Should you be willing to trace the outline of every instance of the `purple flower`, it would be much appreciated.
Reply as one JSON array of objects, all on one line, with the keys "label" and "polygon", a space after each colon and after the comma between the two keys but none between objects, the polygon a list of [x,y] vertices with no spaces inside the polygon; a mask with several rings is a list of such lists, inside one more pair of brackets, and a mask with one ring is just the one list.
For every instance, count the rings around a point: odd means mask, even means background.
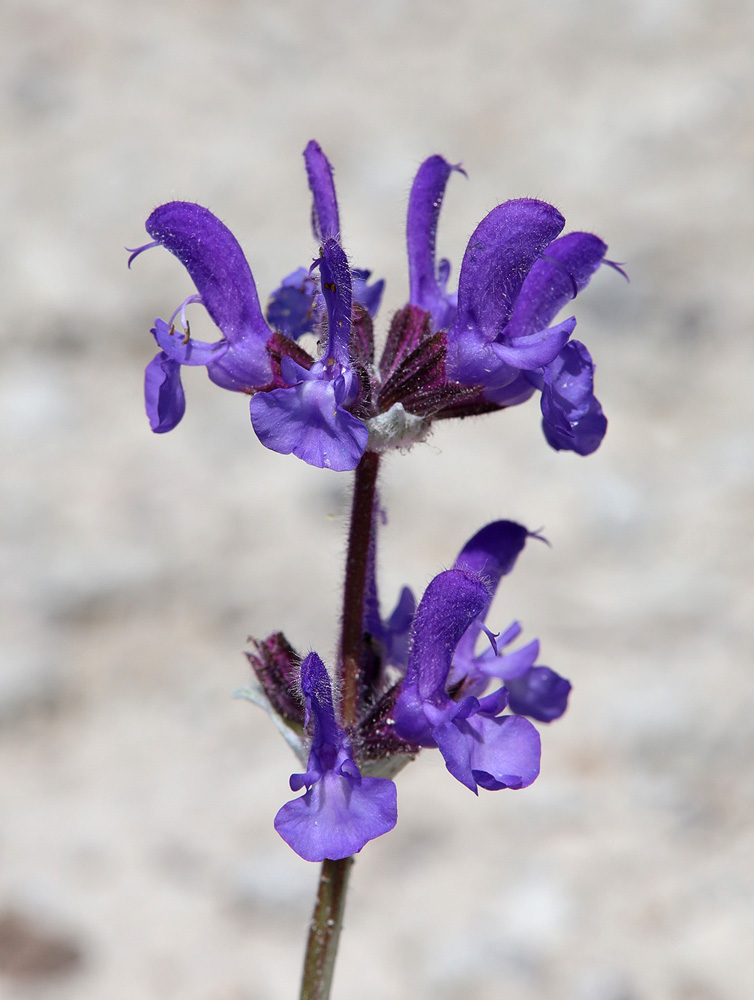
[{"label": "purple flower", "polygon": [[505,686],[485,697],[467,696],[458,701],[452,697],[448,687],[453,655],[463,636],[489,605],[492,593],[477,574],[461,569],[451,569],[440,574],[431,581],[419,605],[412,628],[412,643],[407,670],[393,715],[398,736],[420,746],[438,747],[451,774],[475,793],[479,786],[489,790],[527,787],[539,774],[540,742],[538,732],[528,720],[516,715],[501,715],[507,704],[508,696]]},{"label": "purple flower", "polygon": [[558,238],[566,222],[554,206],[534,199],[509,200],[491,211],[472,234],[462,262],[457,299],[446,292],[450,264],[444,260],[435,268],[435,236],[440,206],[450,174],[458,169],[436,155],[421,164],[410,197],[407,227],[411,304],[430,313],[433,329],[444,331],[447,343],[446,374],[449,380],[481,390],[474,401],[465,400],[463,414],[513,405],[526,401],[537,388],[542,392],[543,427],[548,442],[555,448],[587,454],[598,448],[607,424],[593,392],[593,365],[587,349],[577,341],[568,343],[577,321],[572,317],[550,326],[559,311],[587,285],[592,275],[605,260],[606,243],[589,233],[575,232]]},{"label": "purple flower", "polygon": [[359,384],[349,360],[352,297],[351,274],[344,251],[332,237],[324,241],[319,267],[328,316],[328,347],[324,357],[307,368],[286,357],[281,362],[281,376],[287,384],[280,388],[253,396],[250,404],[252,424],[262,443],[271,450],[284,454],[292,453],[311,465],[342,471],[354,469],[365,450],[368,438],[367,426],[346,408],[357,399]]},{"label": "purple flower", "polygon": [[[522,526],[506,520],[485,526],[465,544],[452,568],[432,579],[417,609],[411,592],[404,587],[396,608],[385,621],[381,617],[375,577],[376,523],[368,553],[363,618],[364,633],[355,721],[348,733],[338,724],[327,670],[314,652],[302,660],[279,632],[258,643],[249,655],[259,686],[236,692],[268,710],[302,762],[305,758],[299,733],[305,728],[312,736],[306,773],[292,776],[292,789],[307,788],[306,794],[282,807],[275,821],[277,831],[306,860],[346,857],[395,824],[395,789],[389,780],[424,747],[439,748],[451,774],[473,791],[528,787],[539,775],[540,737],[527,716],[547,723],[563,714],[571,685],[548,668],[536,665],[540,644],[535,640],[510,652],[504,651],[522,632],[517,621],[498,636],[487,629],[485,619],[501,578],[510,572],[531,534]],[[475,647],[483,632],[488,648],[477,654]]]},{"label": "purple flower", "polygon": [[[501,652],[521,634],[521,625],[515,621],[501,634],[492,634],[484,622],[500,581],[512,569],[530,534],[523,526],[511,521],[496,521],[484,527],[465,544],[451,570],[437,575],[427,588],[411,624],[411,643],[405,675],[393,712],[396,734],[411,744],[439,747],[449,771],[470,789],[522,788],[531,783],[539,772],[539,738],[533,726],[521,715],[548,722],[558,718],[566,709],[571,684],[547,667],[535,665],[540,649],[536,639],[510,653]],[[485,650],[477,655],[475,647],[482,631],[488,641]],[[491,681],[497,678],[505,682],[495,692],[484,695]],[[514,715],[500,715],[507,706]]]},{"label": "purple flower", "polygon": [[306,773],[291,775],[290,786],[294,792],[306,787],[305,795],[285,804],[278,812],[274,822],[275,829],[294,851],[307,861],[338,860],[360,851],[368,841],[390,831],[397,822],[397,794],[395,785],[388,779],[361,776],[348,737],[336,720],[329,677],[321,659],[313,651],[302,662],[300,683],[305,702],[305,725],[313,733]]},{"label": "purple flower", "polygon": [[[162,433],[173,429],[184,416],[185,401],[180,374],[181,365],[206,366],[209,377],[222,388],[250,392],[272,382],[273,372],[266,346],[272,333],[262,314],[252,273],[238,242],[224,224],[205,208],[189,202],[171,202],[157,208],[147,219],[146,228],[153,241],[133,251],[128,264],[144,250],[158,245],[166,248],[184,264],[198,291],[177,308],[168,322],[158,319],[152,332],[161,351],[146,368],[145,379],[146,408],[153,432]],[[191,339],[185,319],[185,306],[200,301],[222,333],[222,338],[213,344]],[[179,313],[184,323],[185,335],[176,332],[174,322]]]},{"label": "purple flower", "polygon": [[[146,249],[162,245],[182,261],[198,290],[177,308],[168,322],[158,318],[152,331],[160,351],[145,370],[145,406],[153,431],[163,433],[173,429],[185,414],[185,399],[181,378],[181,365],[205,366],[210,378],[221,387],[250,394],[253,429],[268,448],[285,454],[293,453],[311,465],[339,470],[354,469],[366,446],[369,431],[350,411],[360,390],[349,360],[352,301],[370,314],[378,308],[384,282],[367,285],[368,271],[352,270],[336,239],[340,225],[330,165],[317,143],[309,142],[304,154],[313,200],[312,225],[316,238],[322,241],[321,257],[309,271],[302,268],[287,277],[273,296],[268,312],[272,328],[263,316],[251,270],[234,235],[208,210],[190,202],[174,202],[158,207],[147,220],[146,228],[153,241],[131,252],[129,263]],[[184,310],[192,303],[203,303],[223,337],[212,344],[192,339]],[[292,341],[306,332],[317,332],[328,342],[324,357],[317,361]],[[177,331],[174,323],[179,316],[185,334]]]}]

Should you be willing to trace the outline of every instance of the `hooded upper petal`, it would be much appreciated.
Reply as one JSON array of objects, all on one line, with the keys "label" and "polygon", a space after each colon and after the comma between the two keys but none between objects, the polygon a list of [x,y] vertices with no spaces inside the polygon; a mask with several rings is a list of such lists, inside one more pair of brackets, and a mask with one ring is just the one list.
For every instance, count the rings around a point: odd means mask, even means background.
[{"label": "hooded upper petal", "polygon": [[512,570],[519,555],[523,551],[529,532],[523,525],[507,520],[500,520],[491,523],[482,528],[466,542],[455,561],[454,568],[481,575],[485,580],[493,595],[502,577]]},{"label": "hooded upper petal", "polygon": [[412,632],[413,638],[406,677],[406,686],[415,685],[422,700],[443,700],[452,657],[459,641],[469,626],[487,608],[491,592],[478,576],[461,569],[452,569],[439,574],[428,585],[416,612]]},{"label": "hooded upper petal", "polygon": [[[338,205],[334,182],[334,172],[330,162],[316,141],[310,140],[304,152],[308,181],[312,196],[312,228],[315,239],[322,243],[331,239],[336,240],[340,238],[340,225]],[[354,269],[352,273],[353,300],[358,302],[373,318],[378,310],[384,288],[384,282],[381,278],[370,285],[367,282],[372,273],[368,270]]]},{"label": "hooded upper petal", "polygon": [[452,165],[438,154],[424,161],[418,171],[413,183],[409,200],[407,219],[407,240],[410,290],[409,303],[431,313],[435,329],[441,330],[447,328],[455,311],[455,297],[446,296],[445,287],[450,267],[445,261],[441,274],[438,274],[435,255],[435,245],[438,220],[447,182],[453,171],[463,172],[459,165]]},{"label": "hooded upper petal", "polygon": [[[274,328],[294,340],[306,333],[316,331],[325,314],[324,302],[318,282],[312,272],[301,268],[284,279],[280,287],[272,293],[267,308],[267,320]],[[311,221],[314,238],[320,243],[340,238],[340,221],[332,166],[317,142],[311,139],[304,151],[307,178],[312,197]],[[373,317],[378,310],[385,283],[381,280],[368,284],[371,271],[354,268],[352,275],[352,298]]]},{"label": "hooded upper petal", "polygon": [[454,658],[454,677],[460,679],[473,671],[474,649],[484,621],[501,579],[511,571],[529,536],[527,529],[516,522],[501,520],[487,525],[468,540],[455,561],[454,568],[477,574],[486,582],[489,594],[488,600],[473,623],[458,642]]},{"label": "hooded upper petal", "polygon": [[318,261],[323,292],[328,314],[328,340],[324,363],[336,362],[342,369],[348,367],[350,362],[349,349],[351,326],[352,296],[352,277],[346,254],[335,239],[327,239],[322,246],[322,255]]},{"label": "hooded upper petal", "polygon": [[448,353],[447,368],[449,377],[468,385],[482,385],[497,389],[513,381],[518,374],[510,359],[498,356],[489,346],[499,339],[509,319],[525,278],[535,262],[563,228],[565,220],[559,211],[547,203],[533,199],[517,199],[500,204],[486,216],[473,233],[464,255],[459,281],[457,314],[448,332]]},{"label": "hooded upper petal", "polygon": [[304,156],[309,186],[313,197],[312,212],[312,227],[315,238],[320,241],[338,237],[340,232],[339,214],[334,183],[333,168],[316,140],[310,140],[304,151]]},{"label": "hooded upper petal", "polygon": [[573,232],[555,240],[547,247],[546,254],[534,263],[522,285],[505,332],[507,340],[513,341],[530,336],[547,327],[561,309],[587,285],[591,277],[601,264],[607,251],[607,245],[595,235],[582,232]]},{"label": "hooded upper petal", "polygon": [[419,604],[411,629],[412,639],[406,673],[394,711],[395,729],[401,737],[419,745],[437,746],[432,730],[436,720],[427,718],[427,706],[443,712],[453,707],[446,688],[452,658],[457,644],[469,626],[485,608],[489,600],[489,590],[477,575],[458,569],[442,572],[430,582]]},{"label": "hooded upper petal", "polygon": [[208,368],[212,380],[227,388],[245,388],[265,385],[271,380],[271,368],[265,347],[271,332],[262,314],[253,277],[240,245],[227,227],[207,209],[193,203],[175,201],[158,207],[148,218],[145,228],[155,241],[176,256],[186,267],[210,316],[223,333],[230,346],[229,351]]},{"label": "hooded upper petal", "polygon": [[565,221],[560,212],[550,204],[533,199],[517,199],[500,204],[486,216],[474,231],[465,252],[459,280],[458,312],[448,337],[461,337],[467,330],[476,330],[490,341],[496,338],[508,321],[522,285],[534,263],[563,228]]}]

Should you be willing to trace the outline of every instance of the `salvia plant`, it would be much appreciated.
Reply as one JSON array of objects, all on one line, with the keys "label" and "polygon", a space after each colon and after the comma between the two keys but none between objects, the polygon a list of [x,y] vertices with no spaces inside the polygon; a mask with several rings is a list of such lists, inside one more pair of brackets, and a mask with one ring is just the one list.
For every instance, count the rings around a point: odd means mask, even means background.
[{"label": "salvia plant", "polygon": [[[438,219],[447,182],[461,168],[436,155],[421,164],[411,189],[406,220],[410,301],[393,315],[378,359],[372,330],[385,283],[350,262],[344,249],[332,167],[319,145],[311,140],[304,152],[318,257],[283,279],[262,310],[250,267],[236,238],[212,212],[194,203],[173,201],[157,208],[145,222],[150,242],[130,252],[129,264],[146,249],[162,246],[182,262],[197,289],[164,320],[158,317],[151,331],[159,350],[145,371],[146,411],[154,433],[175,429],[185,413],[182,366],[203,366],[216,386],[248,395],[252,428],[265,447],[317,467],[354,474],[337,660],[330,670],[315,651],[302,657],[279,631],[251,644],[252,684],[236,692],[267,710],[300,763],[289,783],[296,796],[282,805],[273,822],[278,834],[303,859],[323,865],[305,956],[301,998],[329,997],[350,865],[366,843],[393,830],[397,820],[396,774],[424,748],[438,748],[451,775],[473,792],[527,788],[540,774],[540,737],[534,722],[550,723],[564,714],[572,685],[540,660],[538,639],[517,645],[522,629],[517,621],[496,632],[486,621],[496,590],[534,533],[509,520],[492,521],[461,545],[453,565],[433,578],[418,602],[406,586],[390,614],[383,614],[377,591],[378,468],[383,454],[424,440],[434,421],[492,413],[539,396],[543,434],[552,448],[588,455],[600,446],[608,424],[593,389],[594,367],[588,348],[572,337],[577,320],[556,318],[604,263],[621,270],[606,258],[606,243],[586,231],[562,234],[566,220],[552,204],[529,198],[510,200],[494,208],[473,231],[462,260],[456,292],[449,290],[450,263],[434,254]],[[192,338],[186,311],[191,304],[202,304],[220,333],[212,344]]]}]

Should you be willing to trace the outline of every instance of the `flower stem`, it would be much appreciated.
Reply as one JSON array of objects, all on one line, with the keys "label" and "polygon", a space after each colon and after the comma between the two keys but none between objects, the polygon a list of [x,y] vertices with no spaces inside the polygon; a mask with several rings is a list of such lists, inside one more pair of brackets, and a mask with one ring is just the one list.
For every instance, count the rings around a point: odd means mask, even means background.
[{"label": "flower stem", "polygon": [[300,1000],[328,1000],[330,993],[344,910],[349,871],[353,863],[353,856],[338,861],[326,860],[322,863],[318,891],[308,936],[300,996]]},{"label": "flower stem", "polygon": [[358,714],[359,688],[359,671],[362,651],[365,590],[374,512],[379,458],[379,454],[367,451],[356,468],[346,562],[340,655],[340,687],[341,695],[340,710],[342,724],[347,728],[356,725]]},{"label": "flower stem", "polygon": [[[359,706],[359,675],[362,652],[364,605],[375,505],[379,455],[371,452],[365,452],[355,472],[346,561],[339,668],[341,722],[346,728],[356,726]],[[339,860],[325,859],[322,864],[318,891],[308,935],[301,989],[300,1000],[328,1000],[330,992],[343,918],[348,877],[354,858],[349,857]]]}]

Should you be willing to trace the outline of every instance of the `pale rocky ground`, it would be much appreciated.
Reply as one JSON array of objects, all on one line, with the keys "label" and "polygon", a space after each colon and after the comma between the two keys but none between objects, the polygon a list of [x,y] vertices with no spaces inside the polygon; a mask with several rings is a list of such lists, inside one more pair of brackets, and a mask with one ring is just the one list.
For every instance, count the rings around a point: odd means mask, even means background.
[{"label": "pale rocky ground", "polygon": [[262,296],[314,254],[301,149],[316,136],[335,164],[347,250],[389,281],[382,323],[407,295],[403,229],[409,183],[419,162],[433,151],[464,162],[470,180],[453,177],[442,219],[439,249],[458,265],[467,238],[484,213],[504,198],[531,194],[556,202],[572,227],[600,232],[631,274],[631,285],[604,269],[578,304],[579,332],[598,361],[598,390],[611,423],[603,448],[587,460],[550,451],[541,437],[536,403],[484,420],[439,428],[429,443],[385,464],[382,594],[388,604],[405,581],[419,591],[483,522],[508,516],[545,531],[553,548],[531,544],[495,604],[499,626],[517,616],[542,641],[543,659],[575,682],[568,716],[544,733],[543,775],[527,792],[469,795],[429,753],[399,777],[400,825],[357,860],[334,998],[341,1000],[740,1000],[754,995],[754,832],[751,512],[754,503],[752,245],[754,214],[754,8],[745,0],[548,0],[271,2],[144,0],[6,0],[0,12],[0,205],[2,513],[0,715],[0,996],[20,1000],[284,1000],[295,997],[303,942],[317,871],[290,853],[271,827],[295,762],[262,712],[228,697],[247,677],[244,638],[282,628],[299,648],[333,652],[348,479],[264,452],[249,427],[246,402],[189,373],[187,418],[172,435],[151,436],[141,405],[142,370],[154,348],[147,329],[193,289],[178,262],[154,250],[127,272],[123,247],[144,243],[143,221],[156,204],[177,196],[202,201],[228,222],[246,248]]}]

